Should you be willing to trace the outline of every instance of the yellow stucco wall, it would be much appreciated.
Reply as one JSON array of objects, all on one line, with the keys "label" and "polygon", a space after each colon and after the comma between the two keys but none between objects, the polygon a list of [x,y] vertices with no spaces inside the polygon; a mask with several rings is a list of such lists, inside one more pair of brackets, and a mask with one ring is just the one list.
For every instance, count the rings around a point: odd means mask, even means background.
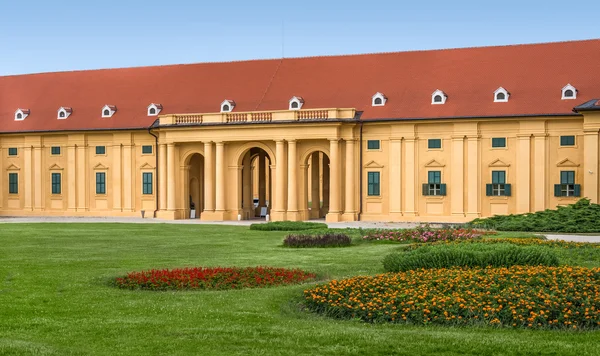
[{"label": "yellow stucco wall", "polygon": [[[161,126],[151,131],[160,137],[158,147],[148,131],[78,132],[14,134],[0,134],[0,215],[140,216],[141,209],[151,218],[156,209],[158,217],[170,219],[188,218],[190,213],[190,195],[202,220],[236,220],[239,214],[244,218],[248,216],[242,205],[242,195],[250,189],[255,193],[259,185],[247,183],[250,175],[256,180],[257,173],[244,174],[244,159],[248,150],[260,148],[268,155],[268,175],[272,183],[267,187],[271,220],[304,220],[310,217],[312,153],[319,152],[329,160],[329,166],[320,160],[317,184],[329,183],[327,192],[323,186],[318,194],[327,197],[328,221],[352,221],[358,219],[377,221],[414,221],[463,222],[477,217],[498,214],[530,212],[572,203],[579,198],[554,196],[554,184],[560,183],[560,171],[575,171],[576,183],[581,185],[582,196],[599,201],[599,149],[600,113],[555,117],[533,117],[363,122],[361,143],[361,124],[353,119],[354,109],[323,109],[318,112],[324,119],[305,121],[299,112],[281,111],[260,115],[250,113],[222,114],[173,115],[161,117]],[[505,170],[508,183],[513,187],[511,196],[486,196],[486,184],[491,183],[492,170]],[[439,171],[448,191],[445,196],[423,196],[421,188],[431,170]],[[368,172],[380,172],[380,195],[368,196]],[[142,194],[142,172],[153,173],[153,194]],[[106,194],[96,194],[95,172],[106,172]],[[51,194],[51,173],[62,173],[62,194]],[[8,176],[10,172],[19,174],[19,194],[8,194]],[[575,135],[574,147],[560,147],[560,135]],[[493,137],[506,137],[507,148],[492,148]],[[428,149],[428,139],[441,139],[443,145],[438,149]],[[380,148],[371,150],[367,148],[367,140],[380,140]],[[143,145],[153,145],[153,154],[142,154]],[[96,155],[95,146],[106,146],[106,155]],[[51,155],[52,146],[62,147],[60,155]],[[18,148],[18,156],[8,156],[8,148]],[[261,123],[251,124],[255,117]]]}]

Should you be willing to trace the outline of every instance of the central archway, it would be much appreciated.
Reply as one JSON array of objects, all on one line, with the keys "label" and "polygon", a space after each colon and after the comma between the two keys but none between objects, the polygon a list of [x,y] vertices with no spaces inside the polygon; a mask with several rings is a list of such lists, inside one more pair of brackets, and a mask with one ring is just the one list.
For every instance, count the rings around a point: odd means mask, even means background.
[{"label": "central archway", "polygon": [[185,217],[188,218],[196,219],[200,218],[201,213],[204,209],[204,193],[205,195],[204,186],[204,157],[198,153],[194,153],[187,157],[185,167],[188,167],[185,171],[184,201],[185,205]]},{"label": "central archway", "polygon": [[305,209],[302,214],[304,219],[324,219],[329,211],[330,187],[330,165],[329,156],[324,151],[316,150],[306,155],[302,163],[304,178],[303,196]]},{"label": "central archway", "polygon": [[241,155],[241,187],[237,200],[240,207],[240,219],[247,220],[265,218],[270,212],[272,204],[272,167],[273,167],[271,158],[266,150],[260,147],[252,147]]}]

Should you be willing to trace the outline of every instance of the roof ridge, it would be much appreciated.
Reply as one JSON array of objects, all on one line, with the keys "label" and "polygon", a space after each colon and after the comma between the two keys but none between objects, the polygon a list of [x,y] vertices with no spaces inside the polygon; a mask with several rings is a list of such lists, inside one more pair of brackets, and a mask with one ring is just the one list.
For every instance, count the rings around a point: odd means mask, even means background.
[{"label": "roof ridge", "polygon": [[570,40],[542,42],[481,46],[453,47],[444,48],[422,49],[399,51],[368,52],[358,53],[335,54],[315,55],[280,58],[276,57],[232,60],[220,61],[211,61],[184,63],[147,65],[124,67],[114,67],[56,71],[16,74],[0,75],[0,79],[10,77],[17,77],[41,75],[65,73],[93,72],[137,69],[184,66],[188,66],[208,64],[225,64],[229,63],[281,61],[289,60],[321,58],[344,57],[366,56],[371,55],[381,55],[407,53],[432,52],[437,52],[461,50],[486,49],[497,48],[535,46],[553,45],[567,43],[576,43],[600,41],[600,38],[589,38],[591,39]]}]

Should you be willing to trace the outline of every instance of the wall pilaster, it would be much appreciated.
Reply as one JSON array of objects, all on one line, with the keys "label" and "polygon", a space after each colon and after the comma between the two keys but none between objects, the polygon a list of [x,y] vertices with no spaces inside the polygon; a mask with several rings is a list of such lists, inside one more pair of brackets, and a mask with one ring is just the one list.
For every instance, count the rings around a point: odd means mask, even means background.
[{"label": "wall pilaster", "polygon": [[531,166],[530,158],[531,160],[530,143],[531,135],[527,134],[517,135],[517,158],[515,186],[514,192],[516,196],[516,213],[526,213],[530,211],[530,183],[531,179],[530,164]]},{"label": "wall pilaster", "polygon": [[397,220],[401,220],[402,216],[402,180],[402,174],[401,170],[402,164],[402,142],[400,138],[390,138],[389,161],[389,177],[388,181],[389,187],[389,209],[390,219],[394,221]]},{"label": "wall pilaster", "polygon": [[330,188],[329,195],[330,193],[329,211],[326,217],[326,221],[331,222],[335,222],[340,221],[340,217],[341,211],[340,212],[341,184],[341,171],[339,143],[339,139],[330,139]]}]

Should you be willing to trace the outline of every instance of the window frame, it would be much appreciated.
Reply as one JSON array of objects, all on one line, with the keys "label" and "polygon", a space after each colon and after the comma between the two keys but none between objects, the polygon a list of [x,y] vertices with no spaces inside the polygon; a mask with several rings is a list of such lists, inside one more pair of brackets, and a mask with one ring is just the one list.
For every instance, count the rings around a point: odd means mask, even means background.
[{"label": "window frame", "polygon": [[[576,135],[562,135],[559,137],[559,141],[560,147],[575,147],[577,142]],[[572,144],[565,144],[563,141],[563,139],[568,139],[566,138],[571,138],[573,139]]]},{"label": "window frame", "polygon": [[51,150],[50,150],[51,155],[56,156],[62,155],[61,154],[61,146],[51,146]]},{"label": "window frame", "polygon": [[[154,146],[152,145],[142,145],[142,154],[147,155],[152,155],[154,152]],[[150,148],[150,152],[144,152],[145,148]]]},{"label": "window frame", "polygon": [[506,171],[502,170],[504,171],[492,171],[492,196],[506,196]]},{"label": "window frame", "polygon": [[58,172],[52,172],[51,175],[51,194],[54,195],[58,195],[62,194],[62,174]]},{"label": "window frame", "polygon": [[[152,195],[154,194],[153,177],[153,172],[142,172],[142,194],[145,195]],[[149,181],[148,182],[147,177],[149,177]]]},{"label": "window frame", "polygon": [[576,187],[575,178],[575,171],[560,171],[560,176],[561,196],[566,197],[575,197],[575,185]]},{"label": "window frame", "polygon": [[9,147],[8,150],[8,156],[11,157],[18,157],[18,151],[19,151],[17,147]]},{"label": "window frame", "polygon": [[[380,150],[381,148],[381,144],[380,140],[367,140],[367,150],[371,150],[373,151]],[[377,147],[370,147],[371,142],[372,143],[377,143]]]},{"label": "window frame", "polygon": [[[377,171],[368,171],[367,174],[367,196],[370,197],[377,197],[381,196],[381,172]],[[376,181],[375,183],[375,178],[377,178]]]},{"label": "window frame", "polygon": [[442,171],[428,171],[428,195],[431,196],[441,196],[442,190],[441,185],[442,187],[441,172]]},{"label": "window frame", "polygon": [[[507,138],[505,137],[492,137],[491,140],[491,148],[498,149],[503,148],[507,148]],[[503,145],[501,146],[495,146],[495,140],[503,140]]]},{"label": "window frame", "polygon": [[[106,195],[106,172],[96,172],[95,177],[96,175],[96,195]],[[98,178],[102,177],[102,179]]]},{"label": "window frame", "polygon": [[[8,183],[9,181],[8,188],[8,194],[11,195],[15,195],[19,194],[19,174],[15,172],[9,172],[8,175]],[[14,182],[13,180],[14,177]]]},{"label": "window frame", "polygon": [[[98,155],[106,155],[106,146],[104,146],[100,145],[102,146],[95,146],[95,154]],[[102,148],[102,152],[100,154],[99,152],[99,148]]]},{"label": "window frame", "polygon": [[[428,150],[439,150],[443,149],[442,139],[440,138],[431,138],[429,139],[427,144]],[[432,142],[439,142],[439,147],[432,147]]]}]

